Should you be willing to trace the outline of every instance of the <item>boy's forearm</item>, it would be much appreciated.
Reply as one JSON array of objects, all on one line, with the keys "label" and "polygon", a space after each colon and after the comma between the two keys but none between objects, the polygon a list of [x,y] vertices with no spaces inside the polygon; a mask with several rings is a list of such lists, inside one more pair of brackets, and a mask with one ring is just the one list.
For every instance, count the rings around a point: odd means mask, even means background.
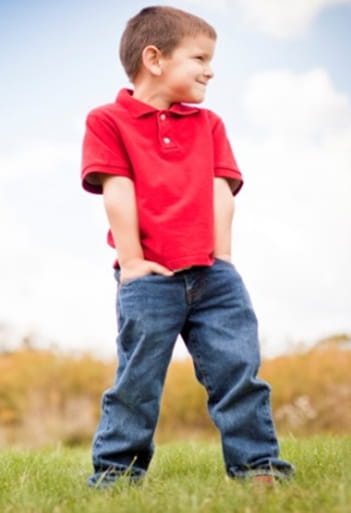
[{"label": "boy's forearm", "polygon": [[106,178],[103,182],[103,186],[104,204],[114,241],[118,249],[118,258],[121,266],[130,261],[144,258],[142,247],[140,242],[138,218],[135,196],[134,185],[131,179],[124,177],[114,176]]},{"label": "boy's forearm", "polygon": [[103,178],[103,187],[104,203],[114,241],[118,251],[118,260],[121,271],[120,279],[121,283],[125,281],[137,278],[152,273],[161,274],[167,276],[173,275],[172,271],[156,262],[145,260],[143,251],[140,240],[137,206],[135,195],[134,184],[129,178],[116,176]]},{"label": "boy's forearm", "polygon": [[227,180],[223,178],[216,177],[214,181],[214,215],[215,237],[215,246],[214,253],[216,257],[230,261],[231,259],[232,224],[234,213],[234,200],[230,186]]}]

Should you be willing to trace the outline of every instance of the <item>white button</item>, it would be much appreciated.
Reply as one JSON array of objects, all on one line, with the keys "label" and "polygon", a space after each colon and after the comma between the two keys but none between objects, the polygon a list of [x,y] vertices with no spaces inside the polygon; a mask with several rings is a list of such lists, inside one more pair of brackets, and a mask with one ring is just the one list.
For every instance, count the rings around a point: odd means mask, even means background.
[{"label": "white button", "polygon": [[160,120],[164,121],[166,118],[166,114],[162,113],[160,115]]},{"label": "white button", "polygon": [[163,140],[165,144],[169,144],[171,142],[170,138],[166,137],[164,137]]}]

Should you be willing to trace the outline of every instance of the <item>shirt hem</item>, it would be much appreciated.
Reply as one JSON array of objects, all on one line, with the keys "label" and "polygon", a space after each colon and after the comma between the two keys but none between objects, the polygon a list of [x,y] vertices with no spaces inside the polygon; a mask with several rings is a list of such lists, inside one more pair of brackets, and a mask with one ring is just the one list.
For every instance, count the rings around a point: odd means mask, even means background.
[{"label": "shirt hem", "polygon": [[[178,260],[166,261],[149,257],[146,254],[145,258],[148,260],[151,260],[159,264],[164,266],[170,270],[174,272],[179,272],[185,269],[197,266],[205,266],[209,267],[213,265],[215,260],[213,256],[208,256],[190,257],[186,259]],[[118,269],[120,266],[117,258],[113,264],[113,268]]]}]

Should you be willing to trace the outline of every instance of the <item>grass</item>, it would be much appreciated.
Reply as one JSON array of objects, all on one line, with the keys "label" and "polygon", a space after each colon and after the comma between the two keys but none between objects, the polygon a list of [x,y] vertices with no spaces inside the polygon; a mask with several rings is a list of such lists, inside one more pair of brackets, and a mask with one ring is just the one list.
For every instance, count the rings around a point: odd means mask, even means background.
[{"label": "grass", "polygon": [[171,443],[159,446],[147,477],[141,486],[129,486],[123,481],[113,489],[103,491],[91,490],[85,486],[85,480],[91,470],[89,450],[80,448],[73,449],[61,447],[49,450],[8,450],[0,452],[0,513],[217,513],[347,513],[351,511],[351,437],[336,438],[328,437],[317,437],[308,439],[286,439],[281,442],[282,457],[294,463],[297,468],[296,477],[290,482],[270,488],[256,489],[250,484],[225,480],[220,448],[218,444],[202,442]]}]

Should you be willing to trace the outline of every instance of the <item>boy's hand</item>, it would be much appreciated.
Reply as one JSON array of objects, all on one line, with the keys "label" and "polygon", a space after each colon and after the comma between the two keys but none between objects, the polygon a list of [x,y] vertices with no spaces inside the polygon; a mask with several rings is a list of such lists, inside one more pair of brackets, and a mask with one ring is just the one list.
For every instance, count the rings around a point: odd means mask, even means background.
[{"label": "boy's hand", "polygon": [[134,279],[150,274],[154,273],[166,276],[172,276],[174,273],[167,268],[155,262],[142,259],[134,259],[124,262],[121,266],[121,272],[120,279],[121,283],[125,282],[129,280]]}]

